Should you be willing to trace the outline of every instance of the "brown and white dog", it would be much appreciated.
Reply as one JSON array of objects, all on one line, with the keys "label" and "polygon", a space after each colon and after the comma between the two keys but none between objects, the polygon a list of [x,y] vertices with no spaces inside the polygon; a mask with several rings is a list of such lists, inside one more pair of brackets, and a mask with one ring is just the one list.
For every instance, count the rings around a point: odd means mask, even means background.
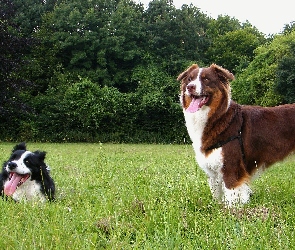
[{"label": "brown and white dog", "polygon": [[240,105],[231,100],[231,93],[229,81],[235,78],[228,70],[214,64],[207,68],[201,68],[194,64],[178,76],[177,80],[181,81],[181,94],[180,98],[188,132],[192,141],[198,165],[206,172],[213,197],[224,202],[228,207],[239,203],[243,204],[249,201],[251,190],[248,184],[253,177],[272,164],[282,159],[295,150],[295,104],[291,104],[274,107],[264,107]]}]

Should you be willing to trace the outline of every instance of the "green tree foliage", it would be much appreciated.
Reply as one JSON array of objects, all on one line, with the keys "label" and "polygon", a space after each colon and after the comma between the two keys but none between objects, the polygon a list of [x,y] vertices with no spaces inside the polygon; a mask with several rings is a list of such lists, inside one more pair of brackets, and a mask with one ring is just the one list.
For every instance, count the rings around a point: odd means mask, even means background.
[{"label": "green tree foliage", "polygon": [[13,0],[13,3],[15,8],[16,14],[14,17],[14,21],[21,31],[22,36],[32,36],[39,29],[42,24],[42,15],[46,13],[47,12],[52,11],[54,6],[57,1],[58,0],[48,0],[44,1],[40,0],[25,0],[27,1],[19,0]]},{"label": "green tree foliage", "polygon": [[[48,57],[44,56],[50,51],[52,47],[46,46],[40,54],[40,57],[36,56],[41,49],[40,43],[41,39],[37,35],[42,25],[42,17],[53,10],[56,0],[48,0],[44,1],[38,0],[29,0],[25,1],[19,0],[12,0],[13,3],[15,14],[12,19],[14,24],[17,28],[17,32],[18,36],[23,38],[27,40],[34,41],[33,47],[32,43],[24,49],[22,49],[22,55],[24,59],[25,57],[25,62],[22,66],[22,70],[18,72],[18,77],[22,79],[29,79],[34,85],[34,93],[45,91],[48,83],[47,82],[43,88],[41,83],[47,81],[48,77],[52,75],[52,71],[46,75],[44,73],[44,69],[52,68],[51,65],[55,63],[48,64]],[[40,65],[45,65],[41,68]]]},{"label": "green tree foliage", "polygon": [[198,8],[191,5],[183,5],[181,9],[176,9],[170,0],[154,0],[150,2],[149,6],[144,15],[146,22],[148,49],[149,53],[161,64],[165,67],[169,74],[174,75],[178,74],[180,68],[184,68],[188,61],[196,61],[203,62],[205,58],[205,52],[208,47],[208,39],[206,35],[206,30],[209,23],[209,18],[201,12]]},{"label": "green tree foliage", "polygon": [[[181,109],[179,104],[175,102],[178,86],[173,84],[174,82],[169,76],[165,75],[157,69],[148,69],[147,75],[139,68],[134,75],[134,80],[140,79],[138,90],[134,93],[120,93],[117,88],[97,85],[86,79],[82,79],[68,87],[64,92],[58,87],[49,89],[47,95],[40,95],[34,100],[35,108],[35,117],[38,121],[34,128],[35,136],[38,136],[39,140],[46,140],[50,134],[51,140],[58,141],[92,141],[135,142],[146,142],[146,141],[158,143],[171,142],[180,142],[186,137],[186,133],[181,114]],[[165,80],[171,84],[163,85],[162,80]],[[44,103],[48,104],[44,108]]]},{"label": "green tree foliage", "polygon": [[[113,1],[96,0],[92,1],[76,0],[63,1],[55,6],[54,11],[47,14],[44,18],[44,22],[37,35],[42,41],[40,48],[38,63],[43,58],[45,52],[48,60],[46,64],[52,64],[53,68],[59,65],[66,71],[71,73],[72,79],[76,80],[80,77],[84,77],[98,83],[102,86],[114,86],[123,91],[128,91],[129,88],[134,89],[130,80],[131,71],[140,60],[141,52],[144,48],[143,29],[141,24],[143,8],[131,1]],[[45,51],[43,48],[51,47],[51,50]],[[47,70],[52,74],[52,68]],[[45,67],[41,65],[42,69]]]},{"label": "green tree foliage", "polygon": [[[113,133],[119,126],[120,119],[116,119],[116,114],[120,117],[125,109],[123,99],[123,95],[116,88],[110,87],[101,87],[86,79],[82,79],[67,88],[55,87],[50,88],[45,95],[40,95],[34,99],[35,109],[35,114],[38,121],[36,129],[39,138],[43,140],[49,135],[52,140],[57,141],[90,141],[102,139],[111,139],[106,136],[102,138],[103,134]],[[44,103],[49,104],[44,107]]]},{"label": "green tree foliage", "polygon": [[147,67],[143,68],[140,66],[134,70],[133,79],[138,81],[138,87],[136,91],[136,94],[138,102],[138,117],[137,121],[140,131],[147,131],[155,138],[159,137],[164,134],[166,135],[166,141],[176,141],[181,142],[186,135],[185,130],[181,107],[179,104],[178,94],[179,86],[173,78],[155,64],[151,64]]},{"label": "green tree foliage", "polygon": [[145,37],[145,29],[143,21],[143,10],[142,6],[136,5],[133,1],[125,0],[119,2],[114,11],[109,17],[108,22],[104,28],[104,34],[103,51],[105,51],[105,57],[108,74],[111,78],[109,79],[110,85],[117,87],[121,92],[129,92],[135,90],[136,84],[131,79],[132,71],[140,62],[146,46],[147,45]]},{"label": "green tree foliage", "polygon": [[3,0],[0,4],[0,77],[1,81],[0,86],[0,120],[1,118],[0,128],[2,135],[6,137],[6,132],[12,127],[16,126],[20,127],[21,122],[20,120],[29,110],[27,106],[20,97],[20,92],[31,87],[31,83],[25,79],[20,78],[20,72],[25,63],[27,63],[25,56],[29,51],[34,41],[29,38],[21,36],[22,30],[15,24],[14,20],[16,13],[16,9],[13,1],[7,0]]},{"label": "green tree foliage", "polygon": [[275,84],[275,90],[281,95],[283,100],[281,101],[284,103],[294,103],[295,101],[295,45],[294,40],[290,42],[290,52],[285,55],[279,60],[278,65]]},{"label": "green tree foliage", "polygon": [[[286,58],[291,59],[293,54],[293,42],[295,37],[295,33],[291,32],[290,34],[284,35],[277,35],[271,43],[258,47],[255,51],[255,57],[246,69],[240,74],[236,78],[232,85],[233,87],[233,97],[238,101],[245,104],[256,104],[264,106],[273,106],[282,103],[283,97],[276,89],[276,82],[281,83],[285,80],[281,79],[277,80],[277,76],[285,78],[282,74],[282,67]],[[290,79],[292,82],[292,68],[288,67],[286,69],[289,73]],[[280,63],[280,67],[278,67]]]},{"label": "green tree foliage", "polygon": [[[102,58],[104,54],[101,50],[102,37],[104,36],[103,28],[107,21],[106,17],[110,14],[108,6],[102,3],[107,1],[101,1],[96,4],[90,1],[76,0],[63,1],[55,6],[54,11],[49,13],[44,16],[44,21],[37,35],[42,42],[38,56],[38,63],[45,56],[48,64],[53,67],[48,69],[42,63],[41,67],[47,69],[51,75],[51,72],[59,64],[64,70],[71,73],[74,80],[80,75],[81,77],[94,76],[96,81],[98,81],[106,76],[105,67],[105,58]],[[106,2],[112,7],[113,1]],[[46,51],[46,47],[51,49]]]},{"label": "green tree foliage", "polygon": [[[126,98],[115,88],[111,87],[101,87],[87,80],[83,80],[80,82],[76,83],[67,90],[64,97],[63,104],[64,109],[67,111],[67,135],[67,140],[90,140],[93,138],[101,136],[100,130],[107,134],[115,133],[118,129],[121,121],[116,116],[123,117],[123,112],[128,107],[124,107]],[[79,136],[83,136],[86,138],[77,138],[77,130]]]},{"label": "green tree foliage", "polygon": [[284,27],[283,34],[286,34],[291,32],[295,30],[295,21],[294,21],[290,22],[290,23],[285,25]]},{"label": "green tree foliage", "polygon": [[[284,53],[291,52],[282,45],[284,39],[275,38],[271,45],[261,46],[267,40],[250,23],[242,24],[236,19],[226,16],[220,16],[215,20],[202,13],[198,7],[192,5],[184,5],[178,10],[171,0],[152,0],[147,8],[130,0],[49,0],[45,1],[33,0],[24,1],[18,0],[6,0],[1,2],[0,44],[1,58],[0,77],[2,78],[0,115],[12,113],[10,104],[17,99],[30,108],[24,117],[17,112],[12,123],[4,119],[1,125],[3,131],[1,139],[9,139],[5,135],[10,135],[10,140],[70,141],[160,142],[182,142],[187,136],[182,113],[178,98],[179,86],[175,79],[182,70],[192,63],[207,65],[215,62],[238,74],[233,86],[233,95],[244,102],[269,104],[280,102],[280,96],[274,94],[274,81],[278,62],[284,70],[284,62],[292,60],[292,56],[283,58]],[[7,15],[7,3],[14,6],[15,14]],[[29,82],[34,84],[32,89],[24,84]],[[278,86],[283,89],[284,82],[277,82]],[[35,46],[31,47],[32,38],[36,41]],[[282,52],[282,56],[272,56]],[[25,67],[19,62],[26,62]],[[278,71],[278,75],[286,72]],[[259,46],[254,55],[253,51]]]},{"label": "green tree foliage", "polygon": [[224,35],[228,32],[230,32],[241,29],[243,27],[242,26],[238,19],[230,17],[231,16],[225,15],[219,15],[217,19],[211,19],[209,23],[208,28],[207,34],[212,40],[216,39],[220,36]]},{"label": "green tree foliage", "polygon": [[[226,17],[219,16],[218,20],[213,20],[211,26],[210,33],[214,34],[210,48],[208,50],[207,55],[211,62],[215,62],[216,64],[221,65],[236,74],[240,69],[246,68],[252,60],[254,56],[254,50],[259,46],[267,42],[262,33],[255,28],[248,24],[241,25],[236,19],[232,19],[226,16]],[[227,21],[229,27],[224,27],[224,21]]]}]

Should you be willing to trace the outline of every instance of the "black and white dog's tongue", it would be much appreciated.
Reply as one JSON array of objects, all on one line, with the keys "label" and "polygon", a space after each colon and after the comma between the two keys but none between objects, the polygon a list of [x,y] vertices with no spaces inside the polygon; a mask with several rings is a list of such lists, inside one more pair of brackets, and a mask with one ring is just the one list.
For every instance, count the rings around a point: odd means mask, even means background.
[{"label": "black and white dog's tongue", "polygon": [[29,174],[21,175],[14,172],[15,173],[11,173],[11,177],[10,180],[5,183],[4,188],[4,194],[8,196],[14,195],[13,194],[19,185],[23,184],[30,176]]}]

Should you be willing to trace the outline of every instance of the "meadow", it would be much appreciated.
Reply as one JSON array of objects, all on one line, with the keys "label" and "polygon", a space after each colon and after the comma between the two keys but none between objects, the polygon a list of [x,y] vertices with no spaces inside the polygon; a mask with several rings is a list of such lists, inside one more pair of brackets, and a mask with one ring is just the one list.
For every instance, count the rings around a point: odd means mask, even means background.
[{"label": "meadow", "polygon": [[[56,183],[57,193],[55,202],[42,204],[28,203],[16,203],[11,200],[0,200],[1,225],[0,249],[7,249],[122,249],[292,249],[295,245],[294,229],[295,225],[294,193],[295,187],[295,157],[292,156],[269,169],[257,180],[252,183],[253,195],[250,203],[243,207],[229,210],[212,200],[206,178],[195,162],[192,145],[94,144],[72,143],[59,144],[49,143],[28,143],[27,147],[31,151],[39,149],[47,152],[46,162],[51,168],[51,173]],[[0,145],[0,159],[3,163],[9,156],[14,143],[2,143]]]}]

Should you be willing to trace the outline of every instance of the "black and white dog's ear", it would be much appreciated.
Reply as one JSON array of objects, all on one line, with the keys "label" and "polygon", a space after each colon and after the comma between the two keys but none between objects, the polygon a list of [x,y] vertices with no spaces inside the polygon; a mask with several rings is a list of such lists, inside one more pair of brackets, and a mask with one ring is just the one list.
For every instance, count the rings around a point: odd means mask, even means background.
[{"label": "black and white dog's ear", "polygon": [[28,150],[26,148],[26,144],[27,143],[23,142],[17,145],[13,148],[12,152],[15,152],[17,150],[26,150],[24,151]]},{"label": "black and white dog's ear", "polygon": [[45,160],[46,152],[36,151],[34,153],[38,158],[40,161],[44,161]]}]

